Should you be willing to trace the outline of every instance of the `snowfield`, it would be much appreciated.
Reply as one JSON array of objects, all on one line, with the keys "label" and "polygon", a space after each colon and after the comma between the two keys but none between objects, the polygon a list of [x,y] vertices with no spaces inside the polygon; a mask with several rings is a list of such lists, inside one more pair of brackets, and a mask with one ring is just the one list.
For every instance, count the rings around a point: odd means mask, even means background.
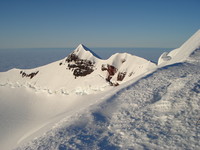
[{"label": "snowfield", "polygon": [[73,114],[70,118],[67,118],[44,135],[34,140],[28,144],[17,149],[28,149],[32,150],[37,149],[199,149],[200,145],[199,141],[200,135],[200,124],[197,123],[200,118],[200,104],[199,100],[200,96],[200,66],[195,64],[184,63],[182,64],[178,64],[160,69],[153,73],[143,78],[135,83],[120,91],[116,94],[102,102],[101,104],[91,107],[82,113]]},{"label": "snowfield", "polygon": [[162,54],[157,65],[145,59],[125,53],[121,54],[119,53],[112,56],[107,60],[102,60],[93,52],[83,45],[79,45],[71,54],[64,59],[38,68],[24,70],[14,69],[7,72],[0,73],[0,143],[1,149],[8,150],[12,149],[21,150],[52,150],[57,149],[61,150],[72,149],[176,149],[200,149],[200,58],[200,29],[187,41],[179,48],[167,53]]}]

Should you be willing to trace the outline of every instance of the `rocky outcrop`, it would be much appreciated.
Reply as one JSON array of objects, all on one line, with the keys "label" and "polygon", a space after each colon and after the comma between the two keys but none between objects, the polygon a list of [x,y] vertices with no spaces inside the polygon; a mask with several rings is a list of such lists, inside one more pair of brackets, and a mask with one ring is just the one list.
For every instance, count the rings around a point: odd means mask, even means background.
[{"label": "rocky outcrop", "polygon": [[[66,68],[72,71],[74,76],[76,77],[74,78],[84,76],[91,74],[94,70],[94,62],[92,62],[89,60],[80,59],[78,56],[72,53],[73,54],[71,54],[67,57],[65,61],[68,63],[68,68]],[[62,65],[61,63],[60,65]]]},{"label": "rocky outcrop", "polygon": [[108,74],[106,78],[106,79],[109,83],[110,81],[117,71],[117,67],[116,69],[114,66],[107,64],[108,65],[104,64],[103,63],[101,70],[103,71],[107,71],[108,73]]},{"label": "rocky outcrop", "polygon": [[112,77],[116,74],[117,70],[117,68],[111,65],[107,64],[108,65],[104,64],[103,64],[101,68],[102,71],[107,71],[108,74],[106,78],[106,82],[107,80],[111,86],[117,86],[120,84],[116,83],[111,82]]},{"label": "rocky outcrop", "polygon": [[76,55],[72,53],[73,54],[71,54],[67,57],[65,61],[69,63],[74,61],[75,62],[79,61],[80,60],[77,55]]},{"label": "rocky outcrop", "polygon": [[33,72],[29,74],[25,73],[27,72],[21,71],[20,72],[21,76],[22,74],[22,78],[27,77],[31,79],[38,74],[39,71]]},{"label": "rocky outcrop", "polygon": [[117,81],[123,81],[124,77],[126,76],[126,72],[119,72],[117,77]]}]

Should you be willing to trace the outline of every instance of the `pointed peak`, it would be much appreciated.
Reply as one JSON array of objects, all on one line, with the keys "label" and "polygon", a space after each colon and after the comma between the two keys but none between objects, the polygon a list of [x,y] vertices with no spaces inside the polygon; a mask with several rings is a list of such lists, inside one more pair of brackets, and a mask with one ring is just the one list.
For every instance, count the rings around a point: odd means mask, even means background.
[{"label": "pointed peak", "polygon": [[100,58],[97,54],[88,48],[84,45],[82,44],[78,44],[80,45],[76,48],[74,52],[78,53],[82,53],[86,51],[90,53],[94,56],[98,58]]},{"label": "pointed peak", "polygon": [[84,45],[83,44],[79,44],[79,46],[75,49],[77,50],[81,50],[92,51]]},{"label": "pointed peak", "polygon": [[84,45],[83,44],[79,44],[78,48],[79,47],[84,47]]}]

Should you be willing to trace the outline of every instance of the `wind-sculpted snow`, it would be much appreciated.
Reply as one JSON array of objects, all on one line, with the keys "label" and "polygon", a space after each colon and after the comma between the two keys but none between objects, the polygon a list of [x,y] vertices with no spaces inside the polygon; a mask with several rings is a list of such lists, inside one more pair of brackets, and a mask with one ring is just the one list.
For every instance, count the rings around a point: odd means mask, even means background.
[{"label": "wind-sculpted snow", "polygon": [[168,65],[181,62],[185,62],[187,59],[191,57],[191,53],[192,54],[196,51],[200,49],[200,30],[199,30],[193,35],[184,43],[179,48],[175,49],[168,53],[164,52],[160,57],[158,61],[158,65],[165,66],[163,65]]},{"label": "wind-sculpted snow", "polygon": [[99,105],[96,106],[89,109],[82,114],[77,113],[66,119],[42,136],[23,146],[18,148],[18,150],[25,149],[29,150],[42,149],[57,149],[61,150],[72,149],[200,149],[200,145],[199,141],[200,137],[200,125],[197,123],[200,118],[200,68],[199,64],[183,63],[177,64],[162,68],[153,73],[146,76],[124,89],[123,89]]}]

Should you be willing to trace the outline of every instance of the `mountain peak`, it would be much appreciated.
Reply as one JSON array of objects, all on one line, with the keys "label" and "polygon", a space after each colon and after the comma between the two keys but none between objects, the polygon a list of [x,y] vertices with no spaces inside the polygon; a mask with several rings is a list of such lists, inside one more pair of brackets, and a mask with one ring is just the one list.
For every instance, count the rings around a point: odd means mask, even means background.
[{"label": "mountain peak", "polygon": [[83,44],[79,44],[79,45],[74,51],[75,53],[79,55],[80,53],[81,55],[86,52],[87,53],[91,53],[91,55],[96,56],[94,57],[100,58],[97,54],[88,48],[84,45]]},{"label": "mountain peak", "polygon": [[82,50],[90,51],[91,50],[84,45],[83,44],[79,44],[77,48],[75,49]]}]

